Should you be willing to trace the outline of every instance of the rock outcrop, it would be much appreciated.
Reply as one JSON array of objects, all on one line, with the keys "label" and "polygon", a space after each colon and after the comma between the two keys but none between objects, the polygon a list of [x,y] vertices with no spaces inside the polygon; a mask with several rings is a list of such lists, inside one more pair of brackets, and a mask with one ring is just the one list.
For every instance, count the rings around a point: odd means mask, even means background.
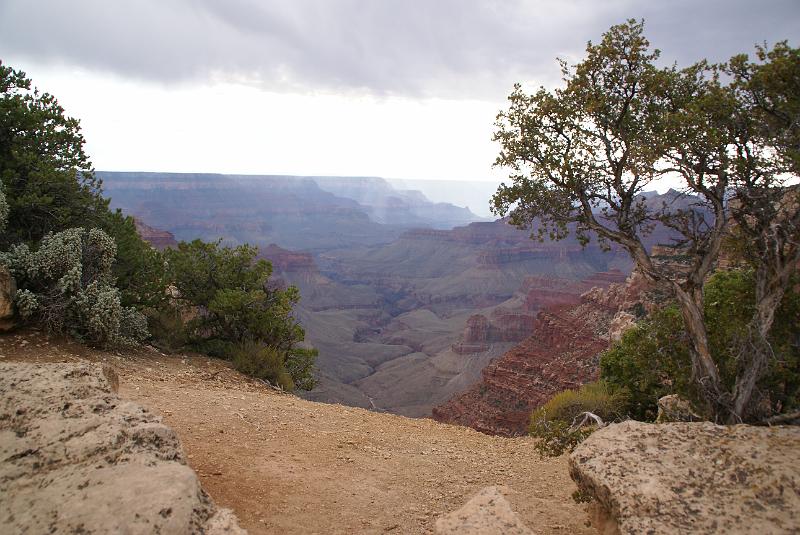
[{"label": "rock outcrop", "polygon": [[173,234],[167,231],[157,229],[147,225],[136,218],[135,221],[136,230],[142,239],[147,242],[156,249],[162,251],[168,248],[177,248],[178,243]]},{"label": "rock outcrop", "polygon": [[481,380],[466,391],[433,409],[433,418],[439,421],[464,425],[486,433],[508,436],[526,434],[530,412],[562,390],[574,388],[598,378],[598,356],[610,343],[609,332],[613,326],[617,336],[623,331],[619,321],[622,312],[635,307],[645,287],[639,283],[639,277],[633,276],[624,284],[612,284],[606,288],[594,288],[577,297],[578,304],[550,305],[541,310],[533,323],[531,336],[489,364],[482,372]]},{"label": "rock outcrop", "polygon": [[319,272],[311,254],[300,251],[293,251],[285,249],[274,244],[259,249],[259,256],[267,260],[272,264],[274,272],[281,273],[308,273],[315,274]]},{"label": "rock outcrop", "polygon": [[158,418],[137,404],[121,400],[114,392],[108,378],[114,379],[113,373],[91,364],[0,364],[0,504],[0,524],[7,533],[79,533],[182,534],[187,533],[244,534],[229,511],[217,509],[201,488],[196,474],[187,466],[176,434]]},{"label": "rock outcrop", "polygon": [[16,291],[16,284],[8,269],[4,266],[0,266],[0,331],[7,331],[13,328],[16,324],[15,319],[13,299]]},{"label": "rock outcrop", "polygon": [[459,509],[438,519],[436,523],[436,535],[483,535],[494,534],[517,535],[533,535],[533,532],[517,516],[499,488],[494,485],[483,489]]},{"label": "rock outcrop", "polygon": [[671,394],[660,398],[657,403],[658,411],[656,423],[683,422],[688,422],[701,421],[702,419],[693,409],[689,401],[676,394]]},{"label": "rock outcrop", "polygon": [[797,461],[800,450],[800,427],[719,426],[707,422],[695,423],[648,424],[629,421],[611,425],[594,433],[574,451],[569,460],[571,475],[583,492],[593,498],[593,523],[602,533],[657,534],[691,533],[696,534],[739,533],[745,534],[796,533],[800,525],[800,465]]}]

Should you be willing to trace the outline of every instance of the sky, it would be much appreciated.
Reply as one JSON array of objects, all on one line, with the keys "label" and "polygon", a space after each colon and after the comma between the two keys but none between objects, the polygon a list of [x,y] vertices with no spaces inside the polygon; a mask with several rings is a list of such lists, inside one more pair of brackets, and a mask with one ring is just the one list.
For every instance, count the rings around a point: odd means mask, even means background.
[{"label": "sky", "polygon": [[54,94],[70,116],[80,118],[92,162],[100,170],[363,176],[425,180],[501,181],[504,171],[491,168],[499,148],[491,141],[494,119],[516,81],[528,87],[555,87],[561,80],[557,58],[579,62],[588,40],[598,41],[606,29],[629,18],[645,19],[645,33],[665,62],[686,65],[702,58],[720,62],[739,52],[752,52],[755,44],[788,39],[793,46],[800,44],[800,0],[505,0],[0,0],[0,61],[26,72],[40,89]]}]

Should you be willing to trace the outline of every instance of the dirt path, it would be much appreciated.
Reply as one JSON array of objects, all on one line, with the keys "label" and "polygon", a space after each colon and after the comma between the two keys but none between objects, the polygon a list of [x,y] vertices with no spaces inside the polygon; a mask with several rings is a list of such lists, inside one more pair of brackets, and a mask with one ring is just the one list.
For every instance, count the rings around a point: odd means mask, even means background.
[{"label": "dirt path", "polygon": [[177,430],[192,467],[197,471],[205,489],[219,505],[233,509],[249,533],[398,533],[407,534],[432,532],[436,517],[459,507],[485,485],[504,485],[510,488],[508,498],[527,525],[538,533],[589,534],[584,507],[570,499],[575,488],[568,476],[565,459],[539,460],[530,438],[507,439],[487,436],[468,429],[341,406],[315,403],[273,391],[230,370],[222,362],[197,356],[164,356],[154,351],[107,353],[88,350],[76,344],[50,341],[36,334],[0,337],[0,358],[7,360],[47,361],[102,360],[110,363],[120,372],[120,395],[137,401],[163,415],[165,422]]}]

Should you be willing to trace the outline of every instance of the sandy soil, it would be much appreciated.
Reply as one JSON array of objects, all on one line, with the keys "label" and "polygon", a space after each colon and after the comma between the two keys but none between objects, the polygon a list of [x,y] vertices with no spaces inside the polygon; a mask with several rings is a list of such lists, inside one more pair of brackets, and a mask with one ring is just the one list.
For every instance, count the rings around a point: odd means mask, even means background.
[{"label": "sandy soil", "polygon": [[0,336],[0,359],[44,362],[85,360],[109,362],[120,375],[120,395],[137,401],[163,416],[165,422],[177,431],[192,467],[196,470],[205,489],[220,506],[231,508],[251,534],[270,533],[431,533],[437,517],[461,506],[474,494],[490,484],[510,487],[508,498],[525,523],[537,533],[590,534],[585,507],[570,499],[575,487],[568,475],[565,458],[541,460],[534,451],[532,438],[495,438],[465,428],[336,405],[320,404],[277,392],[228,368],[224,362],[199,356],[164,355],[153,349],[118,352],[92,351],[70,341],[49,339],[35,332]]}]

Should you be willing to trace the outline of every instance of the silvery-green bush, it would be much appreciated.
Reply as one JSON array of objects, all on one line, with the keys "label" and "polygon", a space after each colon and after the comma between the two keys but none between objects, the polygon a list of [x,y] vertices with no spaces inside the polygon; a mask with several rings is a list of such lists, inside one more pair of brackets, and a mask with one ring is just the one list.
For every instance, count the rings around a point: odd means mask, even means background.
[{"label": "silvery-green bush", "polygon": [[15,278],[19,289],[15,298],[16,307],[23,320],[41,324],[49,331],[68,334],[82,341],[101,346],[138,344],[148,336],[146,318],[134,308],[121,306],[120,291],[115,287],[111,269],[116,253],[116,245],[113,239],[100,229],[73,228],[53,234],[46,235],[34,250],[26,244],[18,244],[0,256]]}]

